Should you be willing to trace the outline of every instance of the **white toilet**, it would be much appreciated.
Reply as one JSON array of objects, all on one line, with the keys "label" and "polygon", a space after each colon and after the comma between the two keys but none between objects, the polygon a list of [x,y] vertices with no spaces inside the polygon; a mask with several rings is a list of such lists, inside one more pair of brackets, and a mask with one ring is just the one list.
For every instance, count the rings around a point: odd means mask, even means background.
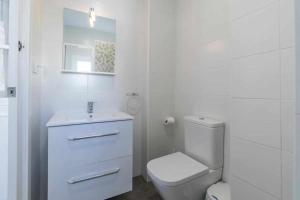
[{"label": "white toilet", "polygon": [[229,184],[221,182],[218,183],[213,185],[208,188],[206,195],[206,200],[231,200],[231,193]]},{"label": "white toilet", "polygon": [[205,199],[206,190],[212,185],[220,180],[222,175],[224,143],[224,131],[225,123],[212,119],[195,116],[185,117],[185,150],[186,154],[179,152],[152,160],[147,165],[148,174],[158,191],[165,200],[201,200]]}]

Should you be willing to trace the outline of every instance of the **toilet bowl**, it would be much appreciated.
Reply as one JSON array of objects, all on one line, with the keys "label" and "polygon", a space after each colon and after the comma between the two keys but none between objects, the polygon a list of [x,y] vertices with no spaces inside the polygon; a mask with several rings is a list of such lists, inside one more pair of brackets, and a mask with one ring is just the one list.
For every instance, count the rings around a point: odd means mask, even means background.
[{"label": "toilet bowl", "polygon": [[219,181],[221,177],[222,171],[221,169],[217,170],[209,170],[208,167],[198,162],[186,155],[180,152],[172,154],[150,161],[147,166],[148,173],[153,183],[158,190],[162,197],[166,200],[199,200],[205,198],[206,191],[208,187],[215,183]]},{"label": "toilet bowl", "polygon": [[219,183],[213,185],[209,187],[207,191],[206,198],[205,200],[231,200],[231,193],[229,184],[223,182],[219,182]]},{"label": "toilet bowl", "polygon": [[204,200],[205,198],[206,190],[212,185],[216,183],[221,179],[223,163],[224,127],[224,123],[213,119],[196,116],[192,116],[188,117],[185,117],[185,153],[178,152],[151,160],[147,165],[147,172],[157,190],[165,200]]}]

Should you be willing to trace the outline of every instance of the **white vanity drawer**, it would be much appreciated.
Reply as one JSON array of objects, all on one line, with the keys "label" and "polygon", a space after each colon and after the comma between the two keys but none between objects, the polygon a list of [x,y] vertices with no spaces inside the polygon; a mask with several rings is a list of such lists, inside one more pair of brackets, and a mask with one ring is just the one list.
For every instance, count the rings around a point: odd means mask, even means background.
[{"label": "white vanity drawer", "polygon": [[132,187],[132,157],[131,156],[113,160],[111,160],[95,164],[77,167],[66,166],[62,168],[57,166],[52,166],[49,171],[48,178],[48,200],[103,200],[126,192],[131,191]]},{"label": "white vanity drawer", "polygon": [[72,166],[79,166],[121,157],[132,155],[132,119],[127,121],[122,121],[101,123],[77,125],[56,127],[49,128],[48,135],[48,141],[49,149],[48,154],[49,164],[53,165]]}]

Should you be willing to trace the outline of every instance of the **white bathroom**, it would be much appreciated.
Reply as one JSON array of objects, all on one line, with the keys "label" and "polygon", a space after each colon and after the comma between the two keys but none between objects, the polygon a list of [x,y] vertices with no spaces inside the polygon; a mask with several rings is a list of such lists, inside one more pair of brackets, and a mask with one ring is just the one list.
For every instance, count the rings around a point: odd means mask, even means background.
[{"label": "white bathroom", "polygon": [[296,0],[0,0],[0,200],[253,200],[300,200],[300,72],[297,68],[300,62],[300,2]]}]

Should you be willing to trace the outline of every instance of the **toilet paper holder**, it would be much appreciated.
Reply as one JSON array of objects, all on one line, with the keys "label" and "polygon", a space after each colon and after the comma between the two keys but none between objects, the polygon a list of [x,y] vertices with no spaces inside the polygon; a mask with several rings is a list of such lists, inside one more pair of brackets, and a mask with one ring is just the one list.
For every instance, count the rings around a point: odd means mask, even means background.
[{"label": "toilet paper holder", "polygon": [[176,121],[174,117],[166,117],[163,122],[164,125],[167,126],[175,124]]}]

